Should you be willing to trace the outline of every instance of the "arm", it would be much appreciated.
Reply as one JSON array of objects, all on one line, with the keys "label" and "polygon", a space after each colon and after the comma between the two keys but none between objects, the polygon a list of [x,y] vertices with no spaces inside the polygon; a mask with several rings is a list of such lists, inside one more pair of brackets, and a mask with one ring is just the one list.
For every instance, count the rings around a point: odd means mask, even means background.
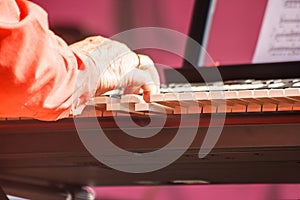
[{"label": "arm", "polygon": [[76,60],[74,54],[62,40],[54,35],[48,28],[47,15],[41,8],[34,4],[27,1],[17,1],[9,0],[0,2],[8,5],[0,7],[5,10],[9,10],[9,12],[2,12],[0,23],[0,86],[1,84],[0,97],[1,101],[0,108],[0,115],[10,117],[25,116],[45,120],[54,120],[60,118],[69,116],[72,100],[72,94],[74,81],[78,73]]},{"label": "arm", "polygon": [[[55,120],[61,118],[68,117],[70,113],[79,114],[84,107],[89,98],[95,95],[96,91],[100,94],[106,91],[120,87],[127,87],[129,92],[131,87],[142,87],[145,91],[145,99],[148,99],[150,93],[158,91],[157,86],[150,86],[153,82],[151,77],[155,77],[155,82],[158,82],[158,77],[152,62],[144,58],[140,59],[149,67],[140,67],[138,56],[131,51],[124,45],[114,41],[100,37],[89,38],[83,41],[68,47],[65,42],[52,33],[48,28],[47,15],[40,7],[28,1],[19,0],[15,2],[14,0],[7,0],[0,3],[6,2],[7,6],[0,6],[3,9],[7,11],[0,14],[0,86],[1,84],[0,97],[1,101],[0,108],[0,117],[14,117],[21,116],[32,117],[43,120]],[[136,78],[137,73],[148,78]],[[154,75],[148,76],[149,72],[155,70]]]}]

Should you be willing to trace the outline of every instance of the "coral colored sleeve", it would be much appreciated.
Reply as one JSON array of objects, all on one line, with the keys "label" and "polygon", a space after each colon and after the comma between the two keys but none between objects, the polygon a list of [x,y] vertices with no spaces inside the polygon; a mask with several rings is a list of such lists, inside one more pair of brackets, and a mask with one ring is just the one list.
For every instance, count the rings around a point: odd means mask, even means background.
[{"label": "coral colored sleeve", "polygon": [[[0,117],[31,117],[42,120],[55,120],[66,117],[75,112],[79,113],[83,108],[88,99],[93,96],[97,87],[98,73],[93,73],[93,69],[79,66],[80,60],[65,42],[50,31],[48,25],[47,13],[42,8],[31,2],[24,0],[0,0]],[[78,75],[81,79],[78,83]],[[86,80],[90,84],[84,84]]]}]

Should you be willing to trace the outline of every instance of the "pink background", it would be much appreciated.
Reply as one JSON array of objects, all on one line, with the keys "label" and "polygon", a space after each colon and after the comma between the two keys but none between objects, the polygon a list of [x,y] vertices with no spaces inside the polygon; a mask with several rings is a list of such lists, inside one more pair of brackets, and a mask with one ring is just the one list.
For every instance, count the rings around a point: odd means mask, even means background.
[{"label": "pink background", "polygon": [[[66,24],[80,27],[92,35],[99,34],[109,37],[122,31],[133,28],[149,26],[162,27],[173,29],[185,34],[188,33],[189,26],[193,3],[193,0],[118,0],[33,0],[48,11],[51,25],[64,25]],[[193,186],[127,187],[95,187],[91,189],[96,193],[97,199],[144,200],[150,200],[154,199],[159,200],[193,199],[230,200],[276,200],[283,199],[288,200],[295,199],[300,199],[300,186],[291,184],[287,185],[255,184],[247,185],[211,185]],[[221,0],[216,8],[217,10],[221,7],[225,10],[214,18],[215,23],[223,24],[225,26],[212,27],[212,32],[214,40],[209,41],[208,51],[212,54],[215,61],[219,61],[223,64],[235,62],[236,63],[251,62],[263,13],[266,0],[225,0]],[[147,50],[146,52],[157,62],[167,66],[176,67],[181,66],[182,59],[177,56],[164,52]],[[237,17],[238,13],[250,13],[244,18]],[[252,12],[255,10],[257,18],[253,18]],[[232,32],[233,28],[238,28],[236,32]],[[231,22],[233,23],[224,23],[224,21]],[[159,68],[161,72],[163,67]]]},{"label": "pink background", "polygon": [[[153,0],[149,1],[143,0],[74,0],[53,0],[49,1],[43,0],[32,0],[44,8],[48,13],[51,26],[64,25],[69,25],[79,27],[83,30],[93,35],[99,34],[108,37],[130,29],[142,27],[159,27],[171,29],[188,35],[189,28],[189,24],[192,12],[194,0]],[[162,83],[164,82],[163,69],[167,67],[182,67],[182,58],[173,54],[167,52],[150,49],[146,49],[138,52],[149,55],[153,59],[155,63],[159,63],[158,68]],[[155,35],[151,39],[159,41],[160,35]],[[175,44],[177,41],[169,38],[171,44]],[[140,36],[137,40],[144,40]],[[185,47],[185,44],[180,45]]]},{"label": "pink background", "polygon": [[254,53],[265,11],[267,0],[253,0],[249,1],[241,0],[227,0],[225,1],[219,1],[216,5],[215,12],[210,33],[210,37],[208,41],[207,51],[215,62],[219,62],[222,64],[252,63],[252,60]]},{"label": "pink background", "polygon": [[300,185],[282,185],[274,185],[266,184],[260,185],[213,185],[191,186],[165,186],[155,187],[151,186],[145,187],[102,187],[94,188],[96,195],[97,199],[112,200],[299,200],[300,196]]}]

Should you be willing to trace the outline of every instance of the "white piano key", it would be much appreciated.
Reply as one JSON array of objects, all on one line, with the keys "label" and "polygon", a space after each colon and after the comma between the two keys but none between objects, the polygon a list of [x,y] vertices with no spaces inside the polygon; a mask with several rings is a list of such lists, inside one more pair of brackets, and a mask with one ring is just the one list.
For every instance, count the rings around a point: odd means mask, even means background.
[{"label": "white piano key", "polygon": [[298,101],[300,101],[300,88],[288,88],[286,89],[285,90],[285,96],[295,100]]},{"label": "white piano key", "polygon": [[173,113],[176,114],[188,114],[188,107],[179,106],[175,106],[174,109]]},{"label": "white piano key", "polygon": [[198,104],[199,105],[192,105],[187,108],[188,110],[186,111],[190,114],[202,113],[202,105]]},{"label": "white piano key", "polygon": [[135,111],[142,112],[158,113],[173,114],[173,108],[172,108],[155,103],[138,103],[136,104],[135,105]]},{"label": "white piano key", "polygon": [[271,98],[276,100],[279,101],[280,105],[282,103],[294,104],[296,101],[294,99],[290,98],[289,97],[285,95],[285,90],[283,89],[273,89],[269,90],[269,95]]},{"label": "white piano key", "polygon": [[245,90],[243,91],[238,91],[238,97],[243,101],[247,102],[247,106],[246,111],[249,112],[261,112],[262,108],[262,102],[255,99],[253,90]]},{"label": "white piano key", "polygon": [[262,112],[272,112],[277,111],[277,106],[279,102],[279,101],[274,99],[269,96],[269,90],[265,89],[261,89],[263,90],[254,90],[254,98],[255,98],[260,101],[261,101],[262,105]]},{"label": "white piano key", "polygon": [[120,102],[121,103],[145,103],[145,102],[143,98],[143,96],[134,94],[125,94],[127,95],[122,95]]},{"label": "white piano key", "polygon": [[154,94],[150,96],[150,101],[153,102],[163,102],[164,100],[164,94]]},{"label": "white piano key", "polygon": [[278,104],[279,101],[274,99],[270,97],[269,92],[271,90],[265,89],[261,89],[263,90],[254,90],[254,98],[256,98],[258,100],[263,102],[264,105],[267,102],[275,104]]}]

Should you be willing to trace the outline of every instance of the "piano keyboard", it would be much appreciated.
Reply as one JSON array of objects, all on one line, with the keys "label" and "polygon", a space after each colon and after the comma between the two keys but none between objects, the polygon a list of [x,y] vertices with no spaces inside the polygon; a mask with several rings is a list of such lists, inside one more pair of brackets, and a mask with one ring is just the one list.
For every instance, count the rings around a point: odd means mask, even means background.
[{"label": "piano keyboard", "polygon": [[195,92],[173,93],[168,93],[156,94],[151,96],[151,103],[147,103],[143,101],[142,96],[138,95],[123,95],[119,98],[109,97],[105,96],[95,97],[82,115],[83,116],[89,116],[90,111],[94,109],[92,105],[95,105],[96,114],[103,117],[108,116],[138,115],[157,114],[184,114],[207,113],[235,113],[258,112],[270,112],[293,111],[300,111],[300,88],[289,88],[285,89],[265,89],[253,90],[231,91],[220,92],[221,96],[216,92],[220,98],[214,96],[213,92]]},{"label": "piano keyboard", "polygon": [[[86,107],[82,114],[77,117],[92,117],[96,115],[98,117],[140,115],[160,115],[165,114],[170,115],[203,113],[207,114],[212,113],[250,113],[269,112],[300,111],[300,80],[290,79],[286,80],[274,80],[262,81],[248,80],[240,82],[228,82],[223,85],[219,83],[203,84],[171,84],[167,86],[161,85],[161,93],[150,96],[151,103],[145,103],[141,95],[121,95],[115,91],[109,95],[103,96],[98,96],[92,99]],[[0,120],[23,120],[31,118],[0,118]]]}]

